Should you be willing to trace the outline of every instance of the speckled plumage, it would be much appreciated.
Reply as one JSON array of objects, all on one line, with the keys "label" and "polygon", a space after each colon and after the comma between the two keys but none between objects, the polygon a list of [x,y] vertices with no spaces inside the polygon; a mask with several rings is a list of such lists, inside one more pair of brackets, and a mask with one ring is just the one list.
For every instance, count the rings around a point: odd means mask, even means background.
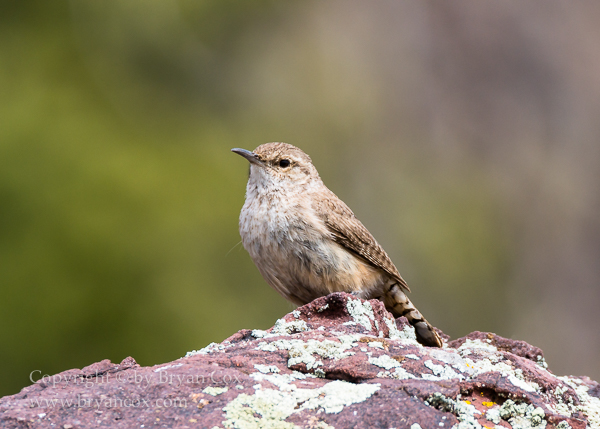
[{"label": "speckled plumage", "polygon": [[297,147],[284,143],[266,143],[251,152],[241,149],[231,149],[251,162],[245,202],[240,215],[240,233],[244,247],[267,282],[288,300],[301,305],[333,292],[351,292],[365,299],[379,298],[395,316],[406,316],[416,330],[418,339],[425,345],[442,346],[440,338],[407,297],[408,286],[386,253],[346,204],[324,185],[309,156]]}]

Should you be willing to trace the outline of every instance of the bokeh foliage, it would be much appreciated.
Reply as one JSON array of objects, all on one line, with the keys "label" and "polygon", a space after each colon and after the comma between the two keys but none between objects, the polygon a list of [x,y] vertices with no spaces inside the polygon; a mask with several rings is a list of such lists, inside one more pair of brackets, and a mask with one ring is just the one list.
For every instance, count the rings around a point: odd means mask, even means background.
[{"label": "bokeh foliage", "polygon": [[[12,393],[27,384],[31,370],[52,373],[107,357],[117,362],[130,354],[145,365],[170,360],[214,340],[218,342],[243,326],[269,326],[274,318],[289,310],[289,305],[261,284],[249,259],[238,250],[237,218],[243,199],[246,166],[235,162],[227,151],[239,141],[235,132],[228,131],[222,111],[212,112],[214,105],[226,105],[222,92],[213,89],[223,82],[214,70],[201,79],[191,78],[202,95],[188,93],[189,84],[173,62],[145,49],[154,49],[155,40],[134,40],[153,34],[150,28],[113,28],[124,43],[106,44],[101,24],[78,33],[72,18],[78,14],[99,12],[98,6],[41,2],[24,4],[15,2],[2,15],[0,86],[2,92],[0,138],[0,222],[1,340],[0,364],[10,371],[2,371],[2,394]],[[251,12],[269,11],[269,4],[257,2],[245,12],[225,2],[206,2],[198,17],[210,12],[210,29],[203,25],[197,36],[208,49],[225,43],[222,37],[253,23]],[[118,2],[101,4],[108,16],[124,18]],[[159,34],[166,52],[178,41],[170,32]],[[162,2],[128,5],[138,12],[161,6]],[[121,61],[116,56],[135,51],[147,60],[145,65],[140,58]],[[102,45],[94,54],[86,51],[85,45]],[[160,11],[154,10],[146,18],[160,19]],[[255,302],[263,303],[260,312],[251,307]],[[218,46],[220,55],[229,55]],[[153,24],[137,19],[137,24]]]}]

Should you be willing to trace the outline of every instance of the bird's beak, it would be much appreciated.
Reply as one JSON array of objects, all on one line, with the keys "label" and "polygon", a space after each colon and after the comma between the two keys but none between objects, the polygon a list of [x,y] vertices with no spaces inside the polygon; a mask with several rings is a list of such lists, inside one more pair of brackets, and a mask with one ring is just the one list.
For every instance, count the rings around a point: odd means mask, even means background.
[{"label": "bird's beak", "polygon": [[255,164],[262,167],[264,167],[267,165],[262,161],[260,160],[256,154],[252,152],[245,149],[238,148],[234,148],[230,150],[235,153],[240,155],[248,160],[250,163]]}]

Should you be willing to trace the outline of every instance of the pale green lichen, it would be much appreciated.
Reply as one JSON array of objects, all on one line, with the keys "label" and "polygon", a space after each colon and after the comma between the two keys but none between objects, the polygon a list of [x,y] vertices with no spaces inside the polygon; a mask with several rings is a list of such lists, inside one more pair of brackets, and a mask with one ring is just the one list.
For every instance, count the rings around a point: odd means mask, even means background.
[{"label": "pale green lichen", "polygon": [[339,413],[344,407],[365,401],[380,388],[380,384],[354,384],[339,380],[337,380],[315,389],[297,388],[293,390],[281,391],[270,389],[257,389],[254,395],[241,394],[222,409],[226,412],[226,420],[222,423],[226,428],[245,429],[280,429],[296,428],[295,424],[285,421],[290,415],[307,410],[315,410],[327,413]]},{"label": "pale green lichen", "polygon": [[234,345],[227,342],[220,344],[212,342],[205,347],[199,350],[195,350],[187,352],[184,358],[187,358],[195,355],[202,354],[206,354],[223,351],[230,347]]},{"label": "pale green lichen", "polygon": [[270,365],[254,364],[254,368],[258,370],[260,372],[264,374],[273,373],[279,373],[280,371],[278,367],[274,365]]},{"label": "pale green lichen", "polygon": [[418,378],[401,367],[393,368],[393,371],[382,371],[377,374],[377,378],[388,378],[401,380],[412,379]]},{"label": "pale green lichen", "polygon": [[318,311],[319,313],[324,311],[329,308],[329,304],[328,303],[316,309],[317,313]]},{"label": "pale green lichen", "polygon": [[369,355],[368,361],[372,364],[385,369],[389,370],[393,368],[401,367],[401,363],[385,354],[378,357],[370,357]]},{"label": "pale green lichen", "polygon": [[203,393],[208,394],[213,396],[217,396],[224,393],[228,391],[228,387],[221,387],[223,388],[210,386],[202,390]]},{"label": "pale green lichen", "polygon": [[278,336],[287,336],[292,334],[311,330],[310,329],[304,320],[295,320],[287,323],[284,319],[278,319],[272,329],[270,333],[266,331],[256,329],[251,331],[251,335],[256,338],[260,339],[265,338],[270,338]]},{"label": "pale green lichen", "polygon": [[[457,349],[459,353],[463,358],[468,370],[460,368],[463,372],[467,372],[472,378],[480,374],[490,372],[499,372],[510,382],[517,387],[528,392],[541,392],[540,386],[537,383],[526,380],[523,375],[522,370],[518,369],[513,369],[509,362],[503,362],[504,357],[495,347],[480,340],[468,340]],[[467,357],[473,354],[484,358],[480,359],[471,359]]]},{"label": "pale green lichen", "polygon": [[486,416],[487,420],[491,421],[496,424],[499,424],[501,419],[500,416],[499,407],[495,407],[497,408],[492,408],[487,410],[486,412]]},{"label": "pale green lichen", "polygon": [[540,388],[538,384],[525,380],[521,369],[516,369],[511,373],[506,375],[508,380],[514,385],[526,391],[531,392],[539,392]]},{"label": "pale green lichen", "polygon": [[301,373],[297,371],[294,371],[290,374],[282,374],[254,373],[250,374],[250,377],[259,382],[263,381],[267,381],[276,386],[281,390],[295,390],[297,387],[291,382],[298,380],[303,380],[310,377],[316,377],[311,374],[307,374]]},{"label": "pale green lichen", "polygon": [[498,349],[492,345],[488,343],[478,339],[470,340],[472,339],[468,339],[457,349],[463,356],[469,354],[474,350],[477,351],[477,349],[486,351],[492,353],[497,353]]},{"label": "pale green lichen", "polygon": [[378,357],[372,357],[370,353],[367,353],[369,363],[388,370],[389,371],[382,371],[377,374],[377,378],[390,378],[402,380],[407,379],[413,379],[418,378],[404,369],[399,361],[390,357],[389,355],[382,355]]},{"label": "pale green lichen", "polygon": [[443,380],[456,379],[463,380],[465,377],[462,375],[455,372],[450,366],[434,364],[432,360],[428,360],[424,362],[424,366],[430,369],[434,374],[422,374],[423,379],[435,381],[439,380]]},{"label": "pale green lichen", "polygon": [[449,398],[438,392],[436,392],[426,400],[427,403],[440,410],[452,413],[456,416],[459,421],[459,423],[452,428],[454,429],[482,429],[482,426],[478,423],[476,414],[482,414],[474,406],[462,401]]},{"label": "pale green lichen", "polygon": [[580,405],[571,405],[574,409],[583,413],[588,418],[588,428],[593,429],[600,429],[600,398],[589,395],[589,387],[584,385],[581,379],[573,377],[557,377],[566,383],[574,389],[580,401]]},{"label": "pale green lichen", "polygon": [[573,399],[570,397],[567,398],[567,402],[564,401],[563,395],[568,391],[568,387],[558,385],[554,390],[554,394],[557,403],[555,405],[547,404],[545,405],[551,412],[569,417],[571,417],[573,412],[577,411],[573,403]]},{"label": "pale green lichen", "polygon": [[283,319],[278,319],[275,324],[271,332],[271,336],[282,335],[290,335],[294,333],[302,332],[310,330],[305,321],[301,320],[297,320],[289,322],[287,322]]},{"label": "pale green lichen", "polygon": [[301,363],[305,363],[308,370],[322,365],[322,362],[313,356],[316,355],[329,359],[339,359],[353,355],[355,352],[346,352],[352,345],[345,344],[328,340],[321,341],[310,339],[305,342],[297,343],[293,345],[289,350],[288,363],[288,367]]},{"label": "pale green lichen", "polygon": [[[265,351],[288,350],[288,367],[303,363],[306,365],[307,370],[311,370],[323,365],[322,361],[314,355],[329,359],[341,359],[352,355],[355,353],[347,350],[353,347],[354,343],[360,335],[348,335],[337,338],[341,341],[307,339],[309,340],[305,341],[297,339],[283,340],[277,340],[270,343],[263,342],[258,344],[257,349]],[[324,375],[321,370],[318,375]]]},{"label": "pale green lichen", "polygon": [[371,304],[367,301],[362,301],[358,299],[348,299],[346,305],[348,312],[355,322],[366,328],[364,329],[370,330],[372,329],[372,325],[371,321],[375,321],[373,310]]},{"label": "pale green lichen", "polygon": [[405,326],[402,331],[398,330],[396,325],[395,320],[388,316],[384,316],[384,321],[387,327],[389,332],[388,337],[393,340],[400,340],[422,347],[422,345],[416,341],[416,334],[414,328],[410,325]]},{"label": "pale green lichen", "polygon": [[[454,368],[462,372],[467,374],[471,373],[471,369],[467,365],[465,361],[455,350],[449,349],[427,349],[428,354],[432,357],[440,361],[450,365]],[[406,355],[406,357],[414,359],[413,355]]]},{"label": "pale green lichen", "polygon": [[541,407],[537,407],[537,408],[530,404],[516,402],[508,398],[498,410],[500,418],[509,422],[512,427],[516,427],[524,429],[528,429],[532,428],[543,429],[546,427],[547,423],[545,419],[545,413]]},{"label": "pale green lichen", "polygon": [[252,329],[251,335],[256,338],[265,338],[268,334],[269,333],[263,330],[255,329],[253,331]]}]

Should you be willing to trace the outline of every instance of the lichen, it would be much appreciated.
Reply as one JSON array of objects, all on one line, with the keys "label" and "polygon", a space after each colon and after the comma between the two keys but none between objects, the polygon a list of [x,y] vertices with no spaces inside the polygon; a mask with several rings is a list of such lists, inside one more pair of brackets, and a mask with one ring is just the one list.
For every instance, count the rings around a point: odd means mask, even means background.
[{"label": "lichen", "polygon": [[202,392],[213,396],[217,396],[224,393],[228,391],[228,387],[217,387],[209,386],[202,390]]},{"label": "lichen", "polygon": [[541,367],[545,369],[549,368],[543,356],[541,355],[539,355],[535,358],[537,358],[537,362],[536,363]]},{"label": "lichen", "polygon": [[393,368],[393,371],[382,371],[377,374],[377,378],[389,378],[401,380],[412,379],[416,379],[417,377],[409,372],[405,369],[401,367]]},{"label": "lichen", "polygon": [[319,313],[324,311],[329,308],[329,304],[328,303],[324,305],[317,308],[316,311],[319,312]]},{"label": "lichen", "polygon": [[476,349],[484,350],[491,353],[497,353],[498,349],[494,346],[486,342],[484,342],[478,339],[470,340],[472,339],[468,339],[457,349],[463,356],[471,353],[472,350],[478,350]]},{"label": "lichen", "polygon": [[455,415],[459,421],[459,425],[455,425],[453,429],[482,429],[482,427],[477,420],[476,414],[482,414],[474,406],[463,401],[453,399],[445,396],[438,392],[437,392],[426,399],[427,403],[436,408],[443,411],[449,412]]},{"label": "lichen", "polygon": [[[466,363],[464,359],[454,350],[450,349],[427,349],[429,355],[434,358],[440,361],[450,365],[454,368],[464,373],[469,374],[471,371],[469,367]],[[408,355],[405,357],[409,357]]]},{"label": "lichen", "polygon": [[304,320],[298,320],[287,322],[283,319],[278,319],[275,324],[271,332],[271,336],[282,335],[290,335],[294,333],[307,331],[310,329]]},{"label": "lichen", "polygon": [[355,322],[366,328],[364,329],[370,330],[372,329],[372,325],[371,321],[375,321],[373,309],[371,305],[368,301],[364,301],[357,299],[352,299],[348,298],[346,305],[348,312]]},{"label": "lichen", "polygon": [[422,374],[422,378],[428,380],[436,381],[437,380],[441,380],[458,379],[463,380],[465,377],[462,375],[455,372],[450,366],[440,365],[434,364],[432,360],[428,360],[424,362],[424,366],[430,369],[434,374]]},{"label": "lichen", "polygon": [[274,365],[270,365],[254,364],[254,368],[258,370],[260,372],[264,374],[275,373],[279,373],[280,371],[278,367]]},{"label": "lichen", "polygon": [[389,332],[388,337],[394,340],[399,340],[410,343],[417,346],[422,347],[422,345],[417,342],[416,335],[414,328],[410,325],[405,326],[402,331],[398,330],[394,319],[388,316],[384,316],[384,321],[387,327]]},{"label": "lichen", "polygon": [[[468,373],[471,378],[483,373],[494,372],[498,372],[510,382],[517,387],[528,392],[540,392],[540,386],[536,383],[525,379],[521,369],[515,369],[510,365],[510,361],[502,361],[506,358],[493,346],[478,340],[468,340],[457,349],[459,353],[463,358],[468,370],[460,369],[464,372]],[[465,356],[473,356],[473,359]],[[480,359],[475,358],[475,356],[480,357]]]},{"label": "lichen", "polygon": [[276,386],[281,390],[294,390],[297,388],[292,382],[298,380],[303,380],[310,377],[314,377],[313,375],[301,373],[297,371],[293,371],[291,374],[267,373],[262,372],[258,373],[254,373],[250,374],[250,377],[259,382],[263,381],[267,381]]},{"label": "lichen", "polygon": [[385,354],[378,357],[369,357],[368,359],[369,363],[385,369],[389,370],[393,368],[401,367],[401,363]]},{"label": "lichen", "polygon": [[562,386],[558,385],[554,390],[553,394],[556,400],[556,404],[547,404],[545,405],[551,412],[562,415],[567,417],[571,417],[573,412],[577,411],[573,403],[573,398],[567,396],[567,403],[564,399],[564,394],[569,390],[567,385]]},{"label": "lichen", "polygon": [[195,350],[187,352],[184,358],[187,358],[195,355],[202,354],[208,354],[212,353],[226,350],[228,348],[234,345],[226,342],[221,344],[212,342],[205,347],[199,350]]},{"label": "lichen", "polygon": [[494,408],[486,411],[486,418],[496,424],[499,424],[501,419],[500,416],[499,408]]},{"label": "lichen", "polygon": [[290,415],[307,410],[315,410],[327,413],[338,413],[347,406],[365,401],[380,388],[380,384],[354,384],[339,380],[335,380],[315,389],[298,388],[285,391],[257,388],[253,395],[241,394],[223,408],[226,419],[223,424],[226,428],[245,429],[287,429],[296,428],[295,424],[285,421]]},{"label": "lichen", "polygon": [[512,427],[516,427],[524,429],[536,428],[543,429],[546,427],[547,423],[545,419],[545,413],[541,407],[534,407],[533,405],[522,402],[516,402],[508,398],[498,410],[499,417],[506,421],[508,421]]},{"label": "lichen", "polygon": [[573,377],[557,377],[566,383],[574,389],[580,401],[580,404],[572,407],[584,414],[588,420],[588,427],[591,429],[600,429],[600,398],[589,395],[589,387],[583,384],[580,379]]},{"label": "lichen", "polygon": [[309,331],[310,329],[304,320],[295,320],[287,323],[284,319],[278,319],[275,323],[270,333],[266,331],[256,329],[251,331],[251,335],[257,339],[270,338],[280,336],[288,336],[292,334],[300,332]]},{"label": "lichen", "polygon": [[265,351],[288,350],[288,367],[303,363],[306,365],[307,370],[311,370],[323,365],[322,361],[316,358],[315,355],[328,359],[339,359],[353,355],[355,353],[347,350],[353,347],[355,336],[341,336],[339,342],[328,340],[318,341],[320,340],[310,339],[303,341],[298,339],[282,340],[277,340],[270,343],[262,342],[258,344],[257,349]]},{"label": "lichen", "polygon": [[313,355],[317,355],[329,359],[339,359],[353,355],[355,353],[345,351],[353,346],[339,342],[327,340],[321,341],[310,339],[305,342],[295,343],[289,350],[288,367],[301,363],[305,363],[308,370],[322,365],[321,361],[316,359]]},{"label": "lichen", "polygon": [[258,339],[261,338],[265,338],[268,334],[269,333],[263,330],[255,329],[251,331],[251,335],[256,338]]}]

